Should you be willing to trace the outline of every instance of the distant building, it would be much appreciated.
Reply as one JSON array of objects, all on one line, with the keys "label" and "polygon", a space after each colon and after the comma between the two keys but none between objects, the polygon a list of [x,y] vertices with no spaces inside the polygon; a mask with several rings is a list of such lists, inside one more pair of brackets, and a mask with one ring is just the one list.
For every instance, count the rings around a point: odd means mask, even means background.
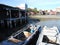
[{"label": "distant building", "polygon": [[54,10],[41,10],[38,12],[42,15],[56,15],[56,11]]},{"label": "distant building", "polygon": [[56,12],[60,12],[60,8],[56,8]]},{"label": "distant building", "polygon": [[60,8],[56,8],[57,15],[60,15]]},{"label": "distant building", "polygon": [[39,14],[42,15],[43,14],[42,10],[39,10]]},{"label": "distant building", "polygon": [[56,15],[56,11],[50,10],[49,14],[52,15]]},{"label": "distant building", "polygon": [[41,10],[39,11],[40,15],[48,15],[48,11],[46,10]]}]

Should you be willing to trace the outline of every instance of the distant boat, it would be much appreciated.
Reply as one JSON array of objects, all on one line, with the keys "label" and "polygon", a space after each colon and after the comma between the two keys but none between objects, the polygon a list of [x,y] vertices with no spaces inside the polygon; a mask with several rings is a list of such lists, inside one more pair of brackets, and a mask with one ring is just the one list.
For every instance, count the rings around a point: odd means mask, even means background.
[{"label": "distant boat", "polygon": [[54,26],[55,27],[50,28],[46,26],[45,26],[41,32],[37,41],[36,45],[60,45],[60,34],[58,28]]}]

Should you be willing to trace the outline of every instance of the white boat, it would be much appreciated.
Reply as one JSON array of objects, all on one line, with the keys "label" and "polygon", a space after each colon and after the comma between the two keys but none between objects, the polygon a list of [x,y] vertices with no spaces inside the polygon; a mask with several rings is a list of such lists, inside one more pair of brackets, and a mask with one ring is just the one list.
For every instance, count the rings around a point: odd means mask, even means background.
[{"label": "white boat", "polygon": [[60,34],[58,28],[54,26],[55,27],[50,28],[46,26],[45,25],[41,32],[37,41],[36,45],[60,45]]}]

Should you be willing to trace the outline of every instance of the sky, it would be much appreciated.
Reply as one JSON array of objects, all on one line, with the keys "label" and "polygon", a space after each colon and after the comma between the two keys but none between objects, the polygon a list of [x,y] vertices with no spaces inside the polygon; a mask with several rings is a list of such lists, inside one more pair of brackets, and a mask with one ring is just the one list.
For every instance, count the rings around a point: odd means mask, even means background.
[{"label": "sky", "polygon": [[55,9],[59,7],[60,7],[60,0],[0,0],[0,4],[4,4],[16,7],[16,6],[20,6],[20,4],[26,3],[27,4],[29,8],[35,8],[45,10],[51,9]]}]

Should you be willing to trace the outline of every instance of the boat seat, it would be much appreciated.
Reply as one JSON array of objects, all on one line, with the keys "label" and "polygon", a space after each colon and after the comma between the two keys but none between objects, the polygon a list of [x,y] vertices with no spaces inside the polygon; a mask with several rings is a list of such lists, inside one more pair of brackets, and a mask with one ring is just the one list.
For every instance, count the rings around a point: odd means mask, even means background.
[{"label": "boat seat", "polygon": [[23,41],[26,40],[26,37],[22,31],[18,36],[14,37],[15,38]]},{"label": "boat seat", "polygon": [[35,45],[37,40],[39,36],[39,31],[38,30],[36,31],[25,41],[24,45]]},{"label": "boat seat", "polygon": [[55,27],[50,28],[45,26],[42,31],[43,35],[52,36],[54,37],[57,36],[58,32],[59,34],[58,28],[54,26]]}]

